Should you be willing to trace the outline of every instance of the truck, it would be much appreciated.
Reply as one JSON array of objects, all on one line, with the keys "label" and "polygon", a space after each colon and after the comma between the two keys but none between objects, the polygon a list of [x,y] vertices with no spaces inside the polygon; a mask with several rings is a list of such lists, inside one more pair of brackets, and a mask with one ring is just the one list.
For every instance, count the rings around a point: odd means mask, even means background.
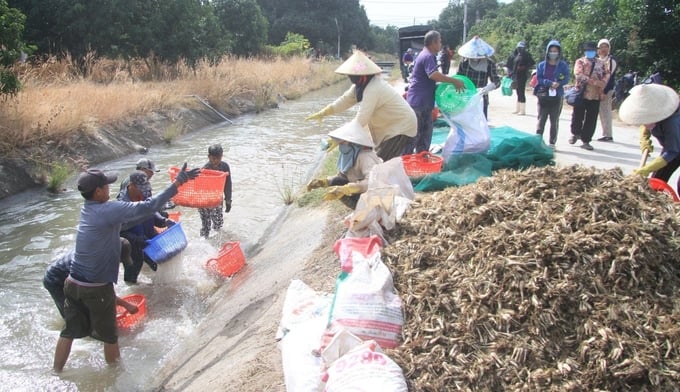
[{"label": "truck", "polygon": [[424,47],[424,38],[427,32],[434,29],[431,25],[415,25],[413,26],[403,27],[398,29],[399,49],[399,60],[401,72],[404,81],[408,83],[408,78],[410,71],[403,61],[403,55],[410,47],[414,53],[414,58]]}]

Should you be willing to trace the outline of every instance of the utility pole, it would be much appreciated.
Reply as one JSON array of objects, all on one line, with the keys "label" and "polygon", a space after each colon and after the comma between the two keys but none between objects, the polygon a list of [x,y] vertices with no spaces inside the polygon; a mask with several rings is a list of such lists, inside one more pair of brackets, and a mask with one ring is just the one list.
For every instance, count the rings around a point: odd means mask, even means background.
[{"label": "utility pole", "polygon": [[334,18],[336,26],[337,32],[337,59],[340,59],[340,32],[339,25],[337,19],[338,18]]},{"label": "utility pole", "polygon": [[463,27],[463,32],[462,43],[465,43],[466,41],[467,29],[467,0],[464,0],[464,4]]}]

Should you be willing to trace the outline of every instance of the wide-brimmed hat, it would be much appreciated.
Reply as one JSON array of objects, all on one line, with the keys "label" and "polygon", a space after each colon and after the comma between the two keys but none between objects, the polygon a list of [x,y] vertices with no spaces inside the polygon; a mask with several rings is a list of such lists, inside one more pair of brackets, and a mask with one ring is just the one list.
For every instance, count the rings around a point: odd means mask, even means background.
[{"label": "wide-brimmed hat", "polygon": [[328,134],[331,138],[342,140],[363,146],[374,148],[374,143],[370,134],[370,130],[366,127],[361,126],[357,120],[353,120],[336,129]]},{"label": "wide-brimmed hat", "polygon": [[458,54],[462,57],[472,59],[484,58],[492,56],[495,52],[494,48],[477,36],[474,36],[471,40],[461,46],[458,50]]},{"label": "wide-brimmed hat", "polygon": [[94,191],[95,189],[112,183],[117,180],[117,174],[107,175],[102,171],[98,169],[88,169],[87,171],[80,174],[77,180],[77,184],[78,190],[82,193],[86,193]]},{"label": "wide-brimmed hat", "polygon": [[381,73],[382,69],[371,60],[363,53],[358,50],[334,71],[337,73],[347,75],[372,75]]},{"label": "wide-brimmed hat", "polygon": [[633,125],[641,125],[655,123],[667,118],[677,110],[680,100],[676,91],[669,87],[658,84],[642,84],[634,87],[630,90],[630,94],[622,103],[619,109],[619,118],[626,123]]}]

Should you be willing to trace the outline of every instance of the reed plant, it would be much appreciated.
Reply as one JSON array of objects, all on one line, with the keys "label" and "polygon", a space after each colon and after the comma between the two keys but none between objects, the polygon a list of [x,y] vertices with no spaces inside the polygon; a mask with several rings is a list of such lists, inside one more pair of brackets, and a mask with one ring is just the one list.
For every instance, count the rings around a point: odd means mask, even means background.
[{"label": "reed plant", "polygon": [[307,92],[335,83],[344,78],[333,72],[338,64],[326,61],[314,62],[304,58],[278,58],[265,60],[225,57],[217,64],[202,60],[192,67],[183,62],[171,65],[160,63],[155,58],[123,60],[99,59],[90,55],[84,65],[78,65],[68,56],[62,59],[50,58],[39,63],[18,65],[17,69],[23,88],[18,94],[7,98],[0,107],[0,131],[4,136],[0,142],[0,153],[51,140],[58,140],[74,132],[92,130],[98,127],[155,111],[166,110],[182,107],[195,107],[197,102],[192,96],[197,95],[224,113],[236,115],[241,113],[233,102],[246,99],[260,108],[272,107],[279,98],[294,99]]},{"label": "reed plant", "polygon": [[70,177],[73,172],[73,169],[70,165],[62,163],[55,163],[50,167],[49,172],[47,184],[47,190],[53,193],[58,193],[63,189],[63,185],[66,180]]}]

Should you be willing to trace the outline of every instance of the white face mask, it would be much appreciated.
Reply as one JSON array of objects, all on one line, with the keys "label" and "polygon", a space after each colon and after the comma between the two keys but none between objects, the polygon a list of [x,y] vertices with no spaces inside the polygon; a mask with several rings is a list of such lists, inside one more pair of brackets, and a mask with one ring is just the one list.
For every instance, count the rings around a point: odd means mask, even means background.
[{"label": "white face mask", "polygon": [[559,57],[559,53],[557,52],[549,52],[548,54],[548,58],[553,60],[558,58]]}]

